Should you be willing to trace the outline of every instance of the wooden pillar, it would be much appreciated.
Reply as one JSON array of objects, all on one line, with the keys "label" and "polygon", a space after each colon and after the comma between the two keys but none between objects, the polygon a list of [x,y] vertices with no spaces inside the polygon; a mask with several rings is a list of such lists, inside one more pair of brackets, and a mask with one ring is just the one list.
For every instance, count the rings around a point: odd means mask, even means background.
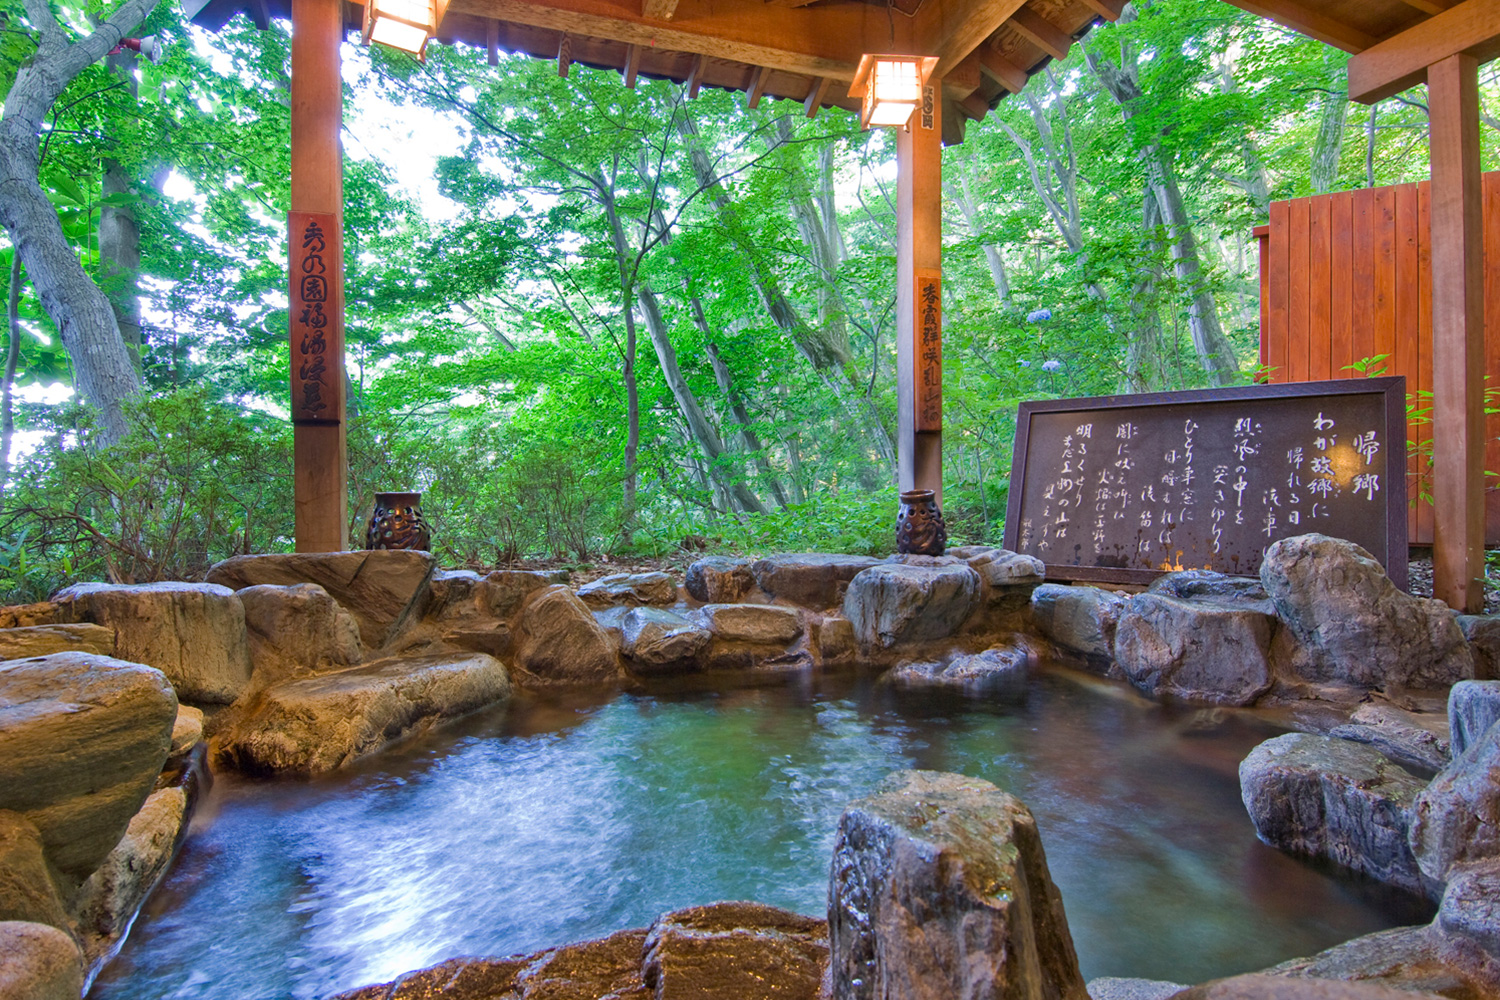
[{"label": "wooden pillar", "polygon": [[297,552],[339,551],[346,548],[348,531],[343,344],[342,195],[341,145],[342,101],[339,48],[343,35],[343,0],[292,0],[291,103],[291,213],[289,218],[291,395],[294,436],[295,543]]},{"label": "wooden pillar", "polygon": [[941,81],[934,79],[924,88],[924,101],[913,115],[907,128],[897,133],[898,179],[897,261],[898,481],[901,490],[930,489],[942,500],[941,333],[942,329],[941,268]]},{"label": "wooden pillar", "polygon": [[1477,58],[1460,53],[1446,58],[1427,69],[1430,105],[1433,374],[1434,595],[1456,609],[1473,613],[1482,611],[1482,579],[1484,562],[1483,259]]}]

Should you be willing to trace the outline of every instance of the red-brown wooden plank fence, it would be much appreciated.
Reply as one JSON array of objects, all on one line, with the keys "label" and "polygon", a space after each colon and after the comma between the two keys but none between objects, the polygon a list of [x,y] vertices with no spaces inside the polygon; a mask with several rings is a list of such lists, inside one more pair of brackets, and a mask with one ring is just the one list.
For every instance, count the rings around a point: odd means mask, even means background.
[{"label": "red-brown wooden plank fence", "polygon": [[[1261,327],[1260,361],[1272,383],[1362,376],[1350,367],[1361,360],[1385,353],[1383,374],[1407,376],[1409,398],[1418,410],[1429,408],[1432,382],[1432,323],[1429,183],[1374,188],[1271,203],[1269,224],[1255,230],[1260,243]],[[1485,371],[1500,388],[1500,171],[1483,177],[1485,320]],[[1415,544],[1431,544],[1433,535],[1432,507],[1426,500],[1417,502],[1409,519],[1409,538]],[[1486,543],[1500,544],[1500,480],[1487,488]],[[1500,416],[1486,418],[1486,468],[1500,473]],[[1431,494],[1425,462],[1413,454],[1408,463],[1408,496]],[[1416,418],[1407,426],[1410,441],[1429,441],[1432,426]]]}]

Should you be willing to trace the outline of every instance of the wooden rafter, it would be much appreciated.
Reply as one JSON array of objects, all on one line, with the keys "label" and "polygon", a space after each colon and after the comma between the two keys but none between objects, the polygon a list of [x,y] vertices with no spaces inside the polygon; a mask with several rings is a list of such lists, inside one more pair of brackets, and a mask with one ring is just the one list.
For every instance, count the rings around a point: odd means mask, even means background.
[{"label": "wooden rafter", "polygon": [[805,114],[809,118],[815,117],[820,109],[823,101],[833,82],[826,78],[814,78],[811,82],[808,93],[804,101]]},{"label": "wooden rafter", "polygon": [[1350,59],[1348,67],[1350,100],[1371,104],[1425,81],[1428,67],[1450,56],[1462,53],[1474,56],[1482,62],[1500,57],[1500,0],[1464,0],[1464,2],[1381,41]]},{"label": "wooden rafter", "polygon": [[1104,20],[1110,22],[1117,21],[1123,10],[1126,0],[1080,0],[1083,4]]},{"label": "wooden rafter", "polygon": [[1011,93],[1020,93],[1024,88],[1028,79],[1027,73],[992,49],[987,47],[978,52],[982,72]]},{"label": "wooden rafter", "polygon": [[695,56],[686,84],[689,99],[696,99],[701,89],[706,62],[706,58],[702,54]]},{"label": "wooden rafter", "polygon": [[751,110],[757,109],[765,91],[766,84],[770,75],[770,71],[764,67],[755,67],[753,70],[750,85],[747,91],[748,96],[747,107]]},{"label": "wooden rafter", "polygon": [[486,21],[486,45],[488,66],[497,66],[499,61],[498,55],[500,26],[497,21],[490,19]]},{"label": "wooden rafter", "polygon": [[623,81],[626,88],[635,89],[641,58],[641,46],[632,44],[627,46],[626,60],[623,69]]},{"label": "wooden rafter", "polygon": [[1008,26],[1049,55],[1058,60],[1065,59],[1073,41],[1067,33],[1031,9],[1024,6],[1016,10],[1008,22]]},{"label": "wooden rafter", "polygon": [[1312,10],[1293,0],[1227,0],[1225,1],[1248,12],[1267,18],[1294,30],[1351,53],[1361,52],[1375,44],[1377,39],[1359,29]]},{"label": "wooden rafter", "polygon": [[1426,13],[1436,15],[1454,6],[1454,0],[1401,0],[1408,6]]},{"label": "wooden rafter", "polygon": [[563,78],[568,78],[572,59],[572,41],[569,35],[565,32],[560,37],[557,59],[558,69],[558,75]]}]

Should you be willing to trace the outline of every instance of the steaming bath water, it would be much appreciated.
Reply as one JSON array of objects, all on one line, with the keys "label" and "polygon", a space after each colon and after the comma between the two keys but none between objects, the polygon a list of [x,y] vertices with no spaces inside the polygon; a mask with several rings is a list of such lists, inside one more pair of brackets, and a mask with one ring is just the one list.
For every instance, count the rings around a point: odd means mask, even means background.
[{"label": "steaming bath water", "polygon": [[839,811],[891,771],[915,766],[981,776],[1020,797],[1036,814],[1054,879],[1060,886],[1085,976],[1137,976],[1190,982],[1264,967],[1372,931],[1431,918],[1424,905],[1370,883],[1317,869],[1258,843],[1239,798],[1237,765],[1251,747],[1279,731],[1246,715],[1162,708],[1060,674],[1044,674],[1022,704],[1005,705],[955,697],[922,697],[836,680],[803,691],[780,689],[622,696],[591,702],[524,702],[468,718],[330,777],[311,781],[253,782],[221,777],[203,805],[179,859],[90,995],[108,1000],[320,998],[457,956],[521,953],[647,924],[662,911],[718,900],[752,899],[815,915],[825,913],[828,862]]}]

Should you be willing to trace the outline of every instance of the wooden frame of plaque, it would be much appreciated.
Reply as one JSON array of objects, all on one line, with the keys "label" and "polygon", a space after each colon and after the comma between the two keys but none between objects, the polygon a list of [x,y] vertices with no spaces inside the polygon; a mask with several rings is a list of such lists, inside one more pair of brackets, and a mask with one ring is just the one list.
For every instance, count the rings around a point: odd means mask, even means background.
[{"label": "wooden frame of plaque", "polygon": [[1169,571],[1197,568],[1244,576],[1257,576],[1264,548],[1278,539],[1315,531],[1352,540],[1380,561],[1397,587],[1407,587],[1407,468],[1405,377],[1383,377],[1028,402],[1019,406],[1005,530],[1005,547],[1041,558],[1049,579],[1144,584]]}]

